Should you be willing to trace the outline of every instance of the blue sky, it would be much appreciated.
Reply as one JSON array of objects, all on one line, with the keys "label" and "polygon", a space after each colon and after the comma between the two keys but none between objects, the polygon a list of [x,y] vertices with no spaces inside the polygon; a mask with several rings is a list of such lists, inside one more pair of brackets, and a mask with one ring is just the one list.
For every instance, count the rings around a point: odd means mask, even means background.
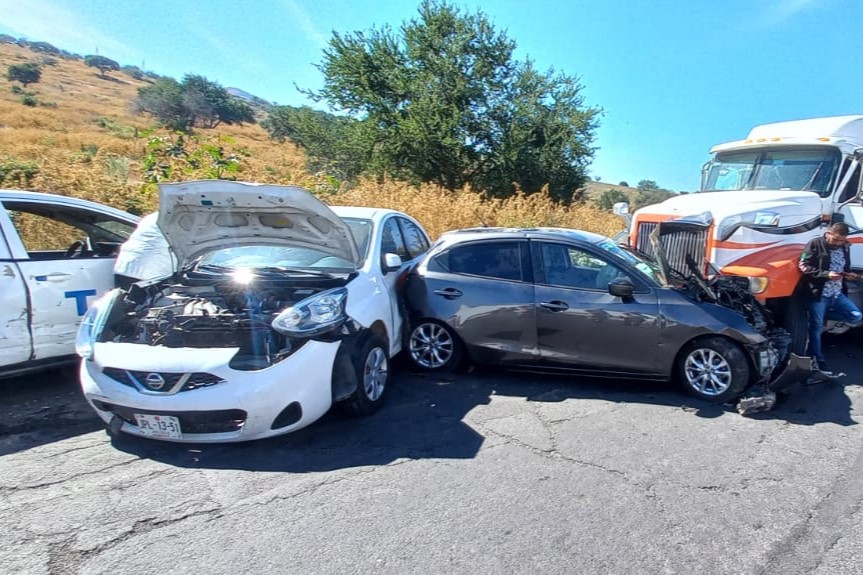
[{"label": "blue sky", "polygon": [[[540,69],[551,68],[581,78],[586,103],[604,109],[591,174],[611,183],[649,179],[671,190],[697,190],[702,166],[712,144],[744,138],[751,127],[761,123],[818,116],[861,113],[861,53],[863,30],[859,0],[728,0],[707,3],[696,0],[455,0],[451,3],[469,11],[480,9],[518,44],[517,59],[532,58]],[[344,33],[389,25],[394,28],[415,15],[418,4],[399,0],[203,0],[199,1],[161,0],[0,0],[0,32],[47,42],[80,54],[95,53],[179,79],[186,73],[202,74],[224,86],[241,88],[267,100],[294,105],[309,103],[294,87],[319,89],[323,79],[315,67],[333,30]]]}]

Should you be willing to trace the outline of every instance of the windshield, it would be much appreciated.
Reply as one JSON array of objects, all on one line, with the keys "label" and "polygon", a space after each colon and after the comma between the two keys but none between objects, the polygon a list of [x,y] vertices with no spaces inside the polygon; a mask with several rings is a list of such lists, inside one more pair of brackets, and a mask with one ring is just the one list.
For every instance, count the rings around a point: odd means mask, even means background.
[{"label": "windshield", "polygon": [[718,153],[714,161],[708,164],[708,170],[702,191],[757,190],[763,189],[776,190],[811,191],[823,196],[829,195],[840,161],[840,156],[837,150],[831,148],[797,149],[782,148]]},{"label": "windshield", "polygon": [[630,264],[643,274],[658,284],[663,286],[667,286],[657,265],[653,262],[627,248],[619,245],[608,238],[597,243],[598,247],[607,252],[611,253]]},{"label": "windshield", "polygon": [[[351,271],[355,268],[351,262],[314,248],[289,246],[255,245],[244,245],[216,250],[208,253],[198,261],[198,266],[213,266],[225,268],[281,268],[304,269],[322,269],[338,271]],[[371,220],[356,218],[342,218],[350,230],[358,247],[358,251],[363,261],[366,257],[373,224]]]}]

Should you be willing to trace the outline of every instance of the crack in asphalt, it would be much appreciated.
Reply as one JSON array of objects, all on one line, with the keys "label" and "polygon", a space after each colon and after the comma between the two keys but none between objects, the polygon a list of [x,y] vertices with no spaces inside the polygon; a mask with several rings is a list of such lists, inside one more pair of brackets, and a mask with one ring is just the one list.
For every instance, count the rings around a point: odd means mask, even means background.
[{"label": "crack in asphalt", "polygon": [[787,536],[775,543],[768,552],[763,565],[757,575],[778,574],[786,575],[811,573],[823,562],[827,554],[840,540],[851,522],[851,518],[860,510],[863,499],[863,450],[860,450],[854,462],[831,485],[824,495],[802,521],[798,522]]},{"label": "crack in asphalt", "polygon": [[161,519],[154,517],[136,520],[129,529],[123,531],[94,547],[87,549],[81,549],[74,546],[77,537],[73,536],[65,538],[61,541],[50,543],[48,551],[49,558],[48,565],[50,575],[64,575],[77,573],[84,562],[130,539],[192,518],[204,516],[209,521],[222,517],[221,508],[218,504],[216,508],[198,510],[175,517]]},{"label": "crack in asphalt", "polygon": [[137,457],[132,459],[91,470],[83,471],[57,480],[33,484],[12,486],[6,485],[0,487],[0,495],[22,491],[39,489],[59,485],[82,477],[99,474],[109,470],[121,467],[143,460]]}]

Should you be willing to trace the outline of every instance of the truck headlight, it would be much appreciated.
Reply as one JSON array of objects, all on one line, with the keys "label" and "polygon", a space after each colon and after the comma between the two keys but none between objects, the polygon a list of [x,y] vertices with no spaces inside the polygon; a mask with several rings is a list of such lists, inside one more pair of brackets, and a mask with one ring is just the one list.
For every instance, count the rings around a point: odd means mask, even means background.
[{"label": "truck headlight", "polygon": [[762,293],[768,289],[769,283],[769,278],[765,277],[749,277],[749,286],[751,294],[758,294]]},{"label": "truck headlight", "polygon": [[718,238],[721,242],[729,238],[738,228],[743,226],[766,227],[773,227],[778,226],[781,217],[778,213],[770,211],[754,211],[728,217],[718,226]]},{"label": "truck headlight", "polygon": [[288,336],[299,337],[312,337],[319,335],[343,324],[347,317],[345,311],[347,296],[347,289],[342,287],[329,290],[313,295],[282,311],[272,322],[272,327],[277,331]]},{"label": "truck headlight", "polygon": [[94,344],[99,338],[107,320],[109,313],[122,290],[115,288],[94,302],[85,313],[79,325],[75,341],[75,352],[84,359],[93,359]]}]

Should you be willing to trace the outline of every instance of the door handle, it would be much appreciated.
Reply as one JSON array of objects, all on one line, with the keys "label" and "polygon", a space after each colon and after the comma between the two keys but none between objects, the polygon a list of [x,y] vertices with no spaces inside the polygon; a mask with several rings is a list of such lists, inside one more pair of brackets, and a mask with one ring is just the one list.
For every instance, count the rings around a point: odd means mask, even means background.
[{"label": "door handle", "polygon": [[542,302],[538,305],[550,311],[555,312],[565,311],[565,310],[569,309],[569,305],[565,302],[557,300],[553,301],[547,302]]},{"label": "door handle", "polygon": [[3,276],[15,278],[16,276],[14,271],[11,266],[7,265],[4,268],[3,272]]},{"label": "door handle", "polygon": [[65,281],[69,279],[72,275],[72,274],[60,272],[53,272],[45,275],[31,276],[35,281],[42,282],[46,281],[51,282],[57,283]]},{"label": "door handle", "polygon": [[433,293],[442,296],[447,299],[454,299],[459,297],[463,295],[461,291],[457,289],[453,288],[444,288],[442,289],[435,289]]}]

